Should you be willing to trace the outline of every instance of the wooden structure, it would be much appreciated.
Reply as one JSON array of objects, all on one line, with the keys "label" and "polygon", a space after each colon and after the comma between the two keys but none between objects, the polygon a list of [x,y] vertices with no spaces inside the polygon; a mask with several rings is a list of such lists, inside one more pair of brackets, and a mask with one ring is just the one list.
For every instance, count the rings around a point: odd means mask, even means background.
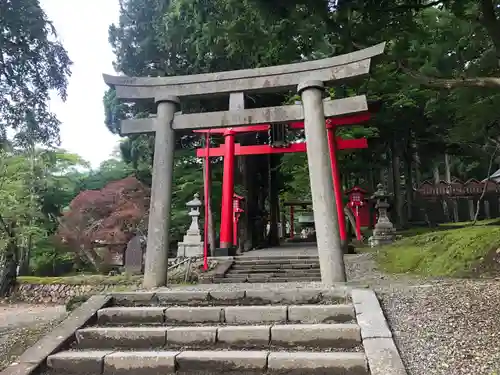
[{"label": "wooden structure", "polygon": [[484,191],[484,195],[479,213],[479,219],[483,219],[500,217],[500,183],[491,180],[479,181],[475,179],[471,179],[463,182],[456,178],[453,178],[450,183],[443,181],[436,183],[425,181],[414,191],[427,202],[433,221],[438,222],[454,221],[456,222],[473,220],[477,209],[477,203]]}]

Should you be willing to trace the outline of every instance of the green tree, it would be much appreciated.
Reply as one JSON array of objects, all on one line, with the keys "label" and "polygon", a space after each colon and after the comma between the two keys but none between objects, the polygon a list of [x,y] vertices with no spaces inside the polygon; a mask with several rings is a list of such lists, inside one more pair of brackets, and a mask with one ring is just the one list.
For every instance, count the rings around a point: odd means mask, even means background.
[{"label": "green tree", "polygon": [[63,46],[57,41],[55,29],[40,6],[39,0],[5,0],[0,3],[0,23],[2,27],[0,34],[0,107],[0,139],[7,139],[7,129],[13,129],[15,133],[15,142],[20,145],[26,145],[32,142],[38,142],[46,144],[57,142],[59,133],[59,122],[48,106],[49,95],[52,90],[56,91],[61,98],[65,99],[71,62]]},{"label": "green tree", "polygon": [[0,296],[8,296],[15,284],[18,265],[22,257],[22,245],[35,237],[35,241],[45,235],[44,229],[36,225],[37,219],[42,220],[43,216],[37,201],[32,200],[31,181],[33,175],[31,162],[24,155],[1,151],[0,156],[0,253],[2,266],[0,270]]},{"label": "green tree", "polygon": [[[2,27],[0,34],[0,142],[4,147],[7,142],[9,130],[14,133],[12,144],[16,147],[27,148],[33,153],[35,144],[49,145],[59,142],[59,122],[48,106],[51,91],[55,91],[61,98],[65,100],[71,62],[63,46],[58,42],[55,29],[41,8],[38,0],[7,0],[0,3],[0,23]],[[0,264],[0,295],[7,295],[14,284],[20,255],[19,247],[42,232],[35,224],[40,214],[35,197],[32,183],[34,166],[31,159],[19,154],[17,150],[3,153],[1,158],[2,180],[0,191],[2,195],[1,222],[1,238],[3,242]]]}]

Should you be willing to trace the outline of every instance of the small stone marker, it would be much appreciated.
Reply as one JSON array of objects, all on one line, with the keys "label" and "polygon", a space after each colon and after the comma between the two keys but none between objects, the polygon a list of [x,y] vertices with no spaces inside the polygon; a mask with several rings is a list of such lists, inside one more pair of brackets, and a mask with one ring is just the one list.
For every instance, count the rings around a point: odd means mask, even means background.
[{"label": "small stone marker", "polygon": [[141,274],[142,272],[143,260],[143,256],[142,241],[140,236],[135,236],[128,242],[127,247],[125,253],[125,272],[128,274]]}]

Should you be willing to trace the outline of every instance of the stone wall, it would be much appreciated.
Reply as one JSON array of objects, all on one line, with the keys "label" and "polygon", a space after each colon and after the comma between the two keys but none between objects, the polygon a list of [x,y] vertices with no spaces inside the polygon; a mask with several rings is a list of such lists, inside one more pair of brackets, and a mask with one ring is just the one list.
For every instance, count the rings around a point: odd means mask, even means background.
[{"label": "stone wall", "polygon": [[57,284],[19,284],[16,289],[13,297],[17,300],[23,302],[37,304],[65,304],[73,297],[97,294],[111,290],[117,286],[113,285],[79,285]]},{"label": "stone wall", "polygon": [[[45,283],[37,282],[39,278],[35,278],[25,277],[17,286],[12,297],[17,301],[36,304],[66,304],[72,297],[85,296],[102,293],[110,291],[131,290],[140,288],[142,281],[142,276],[136,276],[125,278],[119,275],[117,276],[101,277],[101,279],[96,279],[91,276],[88,278],[93,278],[92,282],[80,279],[77,283],[68,281],[64,284],[64,279],[72,279],[71,277],[51,278]],[[196,283],[204,274],[200,272],[203,262],[201,259],[193,259],[192,262],[184,262],[177,267],[168,271],[168,282],[172,284],[185,283],[183,282]],[[218,263],[215,259],[209,259],[209,270],[215,269]],[[181,261],[177,258],[176,262]]]}]

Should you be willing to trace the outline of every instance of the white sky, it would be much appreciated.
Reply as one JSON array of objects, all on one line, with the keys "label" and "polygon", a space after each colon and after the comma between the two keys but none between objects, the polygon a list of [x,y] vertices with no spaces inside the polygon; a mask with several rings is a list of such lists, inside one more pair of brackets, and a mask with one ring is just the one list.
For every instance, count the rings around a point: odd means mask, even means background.
[{"label": "white sky", "polygon": [[98,167],[101,162],[109,158],[113,150],[118,145],[119,137],[110,133],[104,123],[104,109],[102,101],[106,87],[102,78],[102,73],[114,73],[112,63],[114,56],[108,41],[108,29],[109,25],[118,21],[119,13],[118,0],[41,0],[40,4],[56,28],[59,38],[68,52],[69,56],[73,62],[72,75],[69,81],[68,96],[67,101],[63,102],[55,95],[51,101],[51,109],[62,123],[61,128],[61,147],[70,152],[78,154],[91,163],[93,168]]}]

